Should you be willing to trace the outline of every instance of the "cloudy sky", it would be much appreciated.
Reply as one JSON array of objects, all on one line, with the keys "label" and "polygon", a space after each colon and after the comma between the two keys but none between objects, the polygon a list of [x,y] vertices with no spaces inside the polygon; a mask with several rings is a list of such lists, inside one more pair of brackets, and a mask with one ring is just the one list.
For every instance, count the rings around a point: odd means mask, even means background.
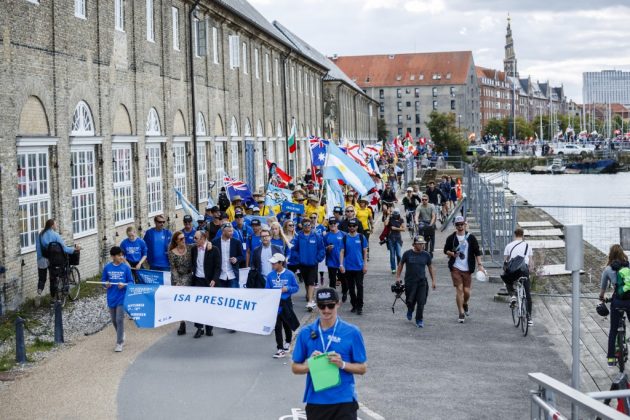
[{"label": "cloudy sky", "polygon": [[350,0],[249,0],[270,21],[277,20],[325,54],[353,55],[462,50],[473,50],[475,64],[486,67],[503,69],[506,22],[508,11],[512,19],[512,28],[520,77],[531,75],[532,80],[549,81],[555,85],[564,84],[567,95],[578,102],[582,101],[582,72],[606,69],[630,70],[630,0]]}]

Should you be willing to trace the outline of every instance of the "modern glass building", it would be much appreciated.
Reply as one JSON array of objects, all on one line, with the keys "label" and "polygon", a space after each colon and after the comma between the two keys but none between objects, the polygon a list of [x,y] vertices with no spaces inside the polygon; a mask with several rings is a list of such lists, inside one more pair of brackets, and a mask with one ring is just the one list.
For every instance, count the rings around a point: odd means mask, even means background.
[{"label": "modern glass building", "polygon": [[625,105],[630,105],[630,72],[615,70],[604,70],[600,72],[583,72],[583,96],[585,104],[606,103],[617,103]]}]

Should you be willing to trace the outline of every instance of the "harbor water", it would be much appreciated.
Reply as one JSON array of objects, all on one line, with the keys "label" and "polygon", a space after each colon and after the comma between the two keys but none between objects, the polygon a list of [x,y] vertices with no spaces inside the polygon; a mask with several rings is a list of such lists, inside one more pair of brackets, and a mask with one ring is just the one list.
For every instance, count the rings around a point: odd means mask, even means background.
[{"label": "harbor water", "polygon": [[[611,244],[620,242],[619,227],[630,227],[630,172],[614,174],[544,175],[533,175],[526,173],[509,173],[509,188],[528,201],[529,204],[539,207],[563,224],[582,224],[584,228],[584,239],[606,254]],[[590,207],[612,207],[610,208],[588,208]]]}]

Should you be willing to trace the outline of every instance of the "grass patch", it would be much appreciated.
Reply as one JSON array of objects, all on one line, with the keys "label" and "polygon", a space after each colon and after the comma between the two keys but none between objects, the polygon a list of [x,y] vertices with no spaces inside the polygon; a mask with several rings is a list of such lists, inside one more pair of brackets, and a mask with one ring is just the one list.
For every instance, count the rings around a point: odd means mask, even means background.
[{"label": "grass patch", "polygon": [[13,353],[7,353],[5,354],[0,356],[0,372],[3,372],[11,370],[15,364],[16,363],[15,358],[15,354]]},{"label": "grass patch", "polygon": [[39,337],[35,339],[34,343],[31,344],[27,346],[27,353],[30,353],[43,351],[47,351],[54,347],[54,342],[50,341],[42,340]]}]

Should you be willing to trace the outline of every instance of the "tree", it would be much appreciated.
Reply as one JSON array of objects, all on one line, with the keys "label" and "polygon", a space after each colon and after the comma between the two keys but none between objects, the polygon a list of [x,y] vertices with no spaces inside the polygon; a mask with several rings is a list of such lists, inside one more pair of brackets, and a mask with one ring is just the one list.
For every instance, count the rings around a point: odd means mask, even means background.
[{"label": "tree", "polygon": [[507,131],[505,131],[506,124],[504,119],[498,119],[495,118],[488,120],[484,129],[484,135],[496,136],[500,136]]},{"label": "tree", "polygon": [[464,156],[467,144],[462,137],[461,132],[457,129],[455,113],[440,113],[433,110],[429,116],[429,120],[425,123],[430,132],[432,140],[436,146],[436,152],[442,152],[448,148],[449,155],[458,156]]},{"label": "tree", "polygon": [[379,140],[387,140],[389,137],[389,132],[386,127],[386,123],[384,119],[380,118],[377,121],[377,135]]}]

